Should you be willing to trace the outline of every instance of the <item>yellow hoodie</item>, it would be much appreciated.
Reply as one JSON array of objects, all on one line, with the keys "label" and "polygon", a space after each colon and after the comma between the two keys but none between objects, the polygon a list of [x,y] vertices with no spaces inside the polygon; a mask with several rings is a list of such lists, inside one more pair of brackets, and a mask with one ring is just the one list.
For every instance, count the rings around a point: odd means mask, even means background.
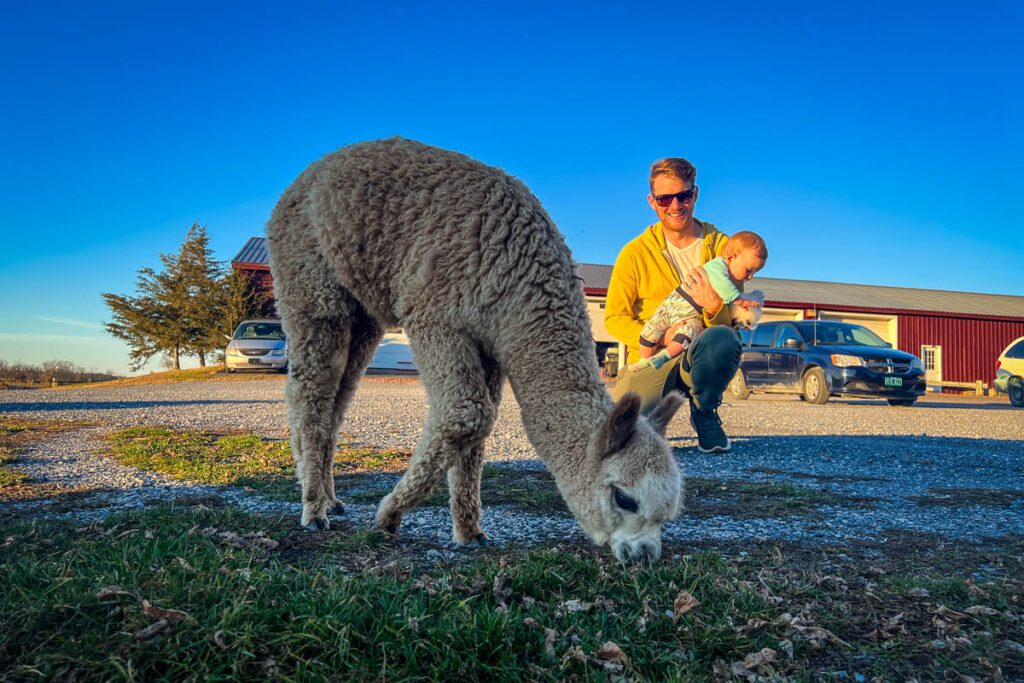
[{"label": "yellow hoodie", "polygon": [[[667,295],[682,283],[669,259],[662,224],[658,222],[650,226],[640,235],[625,245],[616,260],[610,279],[605,308],[605,322],[608,332],[627,346],[627,363],[639,359],[639,336],[644,324],[653,314]],[[693,219],[704,231],[701,264],[706,263],[721,254],[728,237],[712,224]],[[705,318],[706,325],[731,324],[731,318],[727,306],[723,306],[714,319]]]}]

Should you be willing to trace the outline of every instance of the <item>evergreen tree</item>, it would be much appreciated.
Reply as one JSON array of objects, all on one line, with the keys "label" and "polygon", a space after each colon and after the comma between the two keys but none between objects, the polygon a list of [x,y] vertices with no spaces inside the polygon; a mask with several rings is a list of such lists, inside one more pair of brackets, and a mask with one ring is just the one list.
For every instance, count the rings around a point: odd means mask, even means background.
[{"label": "evergreen tree", "polygon": [[221,290],[223,298],[219,333],[231,336],[241,322],[247,319],[263,317],[266,306],[269,298],[267,294],[258,291],[252,278],[247,274],[237,270],[232,270],[221,280]]},{"label": "evergreen tree", "polygon": [[180,356],[182,352],[199,355],[201,364],[205,366],[205,353],[219,346],[219,342],[214,343],[211,330],[219,327],[218,313],[223,296],[220,284],[222,266],[212,258],[205,227],[195,224],[188,231],[185,241],[177,254],[161,254],[162,271],[157,272],[149,268],[140,269],[137,281],[137,294],[133,296],[108,293],[101,294],[112,313],[113,321],[104,325],[109,333],[125,341],[130,349],[131,368],[136,371],[154,356],[163,353],[171,357],[174,369],[180,369]]}]

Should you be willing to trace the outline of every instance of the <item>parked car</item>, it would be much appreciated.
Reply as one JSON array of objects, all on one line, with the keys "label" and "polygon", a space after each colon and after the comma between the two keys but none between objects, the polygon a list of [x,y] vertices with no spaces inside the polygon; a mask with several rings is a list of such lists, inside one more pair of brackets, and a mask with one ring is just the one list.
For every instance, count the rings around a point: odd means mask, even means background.
[{"label": "parked car", "polygon": [[926,390],[923,364],[917,356],[895,349],[865,326],[835,321],[808,320],[763,323],[751,331],[741,331],[743,350],[740,368],[727,389],[733,399],[744,399],[753,391],[796,393],[810,403],[823,404],[833,395],[885,398],[891,406],[911,406]]},{"label": "parked car", "polygon": [[1016,407],[1024,407],[1024,337],[1020,337],[1009,344],[1001,353],[996,363],[996,376],[994,382],[995,389],[999,392],[1008,394],[1012,405]]},{"label": "parked car", "polygon": [[418,370],[411,349],[408,338],[403,332],[388,332],[383,337],[367,369],[371,373],[394,374],[416,374]]},{"label": "parked car", "polygon": [[280,319],[256,319],[243,321],[237,328],[233,336],[227,338],[229,342],[225,350],[226,369],[230,374],[240,370],[248,370],[265,369],[286,372],[288,363],[286,339]]}]

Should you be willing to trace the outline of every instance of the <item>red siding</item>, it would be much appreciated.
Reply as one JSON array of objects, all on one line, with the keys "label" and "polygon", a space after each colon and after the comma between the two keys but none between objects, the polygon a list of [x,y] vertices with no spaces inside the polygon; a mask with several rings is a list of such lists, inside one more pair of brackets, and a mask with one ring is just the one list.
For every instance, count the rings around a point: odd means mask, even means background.
[{"label": "red siding", "polygon": [[898,340],[900,349],[920,356],[922,345],[942,346],[942,377],[944,381],[971,382],[980,380],[990,385],[995,375],[995,362],[1000,353],[1009,342],[1024,335],[1024,321],[1016,322],[943,317],[920,314],[900,313],[898,317]]}]

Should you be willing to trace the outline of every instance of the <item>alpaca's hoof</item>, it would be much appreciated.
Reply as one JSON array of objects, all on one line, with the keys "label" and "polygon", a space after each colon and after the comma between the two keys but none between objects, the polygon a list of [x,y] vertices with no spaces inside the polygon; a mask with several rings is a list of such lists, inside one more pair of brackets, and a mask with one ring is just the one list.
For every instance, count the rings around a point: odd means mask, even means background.
[{"label": "alpaca's hoof", "polygon": [[307,530],[312,531],[322,531],[329,530],[330,524],[326,518],[314,518],[302,526]]},{"label": "alpaca's hoof", "polygon": [[345,506],[341,500],[335,499],[329,509],[330,513],[338,515],[344,514],[345,510]]},{"label": "alpaca's hoof", "polygon": [[393,536],[397,535],[398,529],[401,523],[402,513],[392,508],[390,502],[392,494],[388,494],[379,504],[375,520],[377,528],[383,532]]},{"label": "alpaca's hoof", "polygon": [[464,547],[471,548],[483,548],[488,544],[489,538],[486,533],[482,532],[472,535],[464,545]]}]

